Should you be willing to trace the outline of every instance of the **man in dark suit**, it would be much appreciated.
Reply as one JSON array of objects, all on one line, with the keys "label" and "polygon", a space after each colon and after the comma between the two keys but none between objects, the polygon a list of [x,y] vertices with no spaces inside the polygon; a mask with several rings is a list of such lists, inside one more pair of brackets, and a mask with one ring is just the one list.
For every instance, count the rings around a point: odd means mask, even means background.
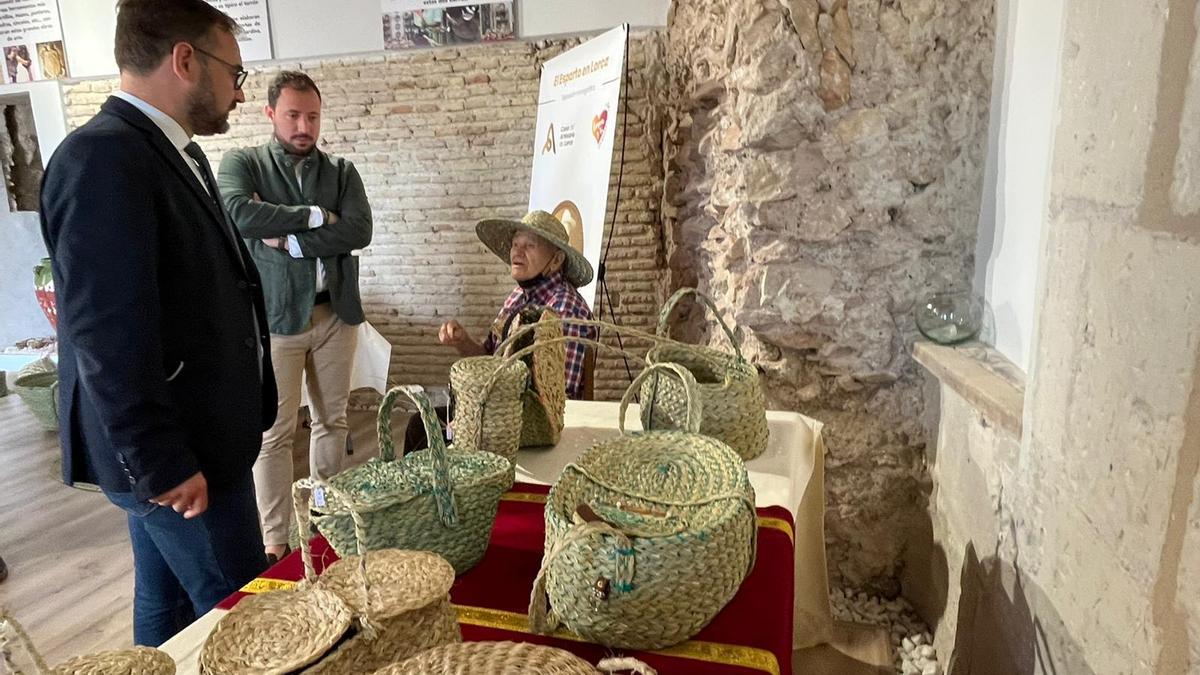
[{"label": "man in dark suit", "polygon": [[121,74],[121,87],[94,118],[64,139],[46,169],[41,196],[43,234],[52,259],[58,303],[61,432],[64,480],[98,483],[110,501],[127,511],[135,565],[134,636],[138,644],[159,645],[185,624],[258,574],[265,566],[251,471],[263,431],[272,425],[277,402],[261,283],[255,267],[223,211],[210,166],[192,136],[226,132],[228,114],[244,98],[240,88],[245,78],[232,20],[202,0],[121,0],[118,6],[115,55]]}]

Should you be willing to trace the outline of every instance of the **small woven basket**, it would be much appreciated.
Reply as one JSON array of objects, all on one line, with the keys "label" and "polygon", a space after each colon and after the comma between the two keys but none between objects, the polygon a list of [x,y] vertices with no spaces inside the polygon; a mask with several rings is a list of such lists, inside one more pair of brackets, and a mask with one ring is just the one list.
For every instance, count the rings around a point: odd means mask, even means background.
[{"label": "small woven basket", "polygon": [[[654,364],[638,375],[621,402],[619,423],[623,436],[598,443],[567,467],[549,493],[545,511],[546,533],[544,557],[531,596],[529,614],[532,631],[543,634],[562,624],[589,641],[620,648],[655,649],[685,641],[700,631],[733,596],[753,567],[757,534],[753,493],[743,461],[724,443],[699,433],[702,406],[690,371],[676,364]],[[691,404],[687,411],[686,431],[648,431],[624,436],[624,416],[631,398],[648,376],[665,371],[680,377]]]},{"label": "small woven basket", "polygon": [[[522,421],[519,447],[540,447],[556,445],[560,438],[565,418],[566,386],[565,366],[566,362],[566,345],[554,339],[563,337],[563,325],[552,310],[544,309],[535,324],[532,339],[535,349],[525,358],[530,374],[529,383],[522,395]],[[525,345],[515,341],[511,346],[514,351],[520,351]]]},{"label": "small woven basket", "polygon": [[45,357],[24,366],[18,371],[14,381],[14,390],[31,410],[41,426],[45,429],[51,431],[57,430],[59,425],[58,408],[58,376],[57,367],[51,358]]},{"label": "small woven basket", "polygon": [[644,664],[630,659],[607,659],[594,666],[567,651],[551,647],[519,642],[493,642],[481,641],[447,645],[425,651],[411,658],[378,671],[375,675],[526,675],[534,673],[541,675],[598,675],[628,670],[645,675],[655,675],[655,671]]},{"label": "small woven basket", "polygon": [[[734,350],[733,355],[704,346],[662,341],[646,354],[646,364],[677,363],[687,368],[696,379],[704,411],[700,432],[718,439],[733,448],[742,459],[749,460],[761,455],[767,447],[768,433],[764,399],[757,370],[743,357],[738,342],[710,299],[694,289],[684,288],[674,294],[660,312],[657,334],[667,337],[669,315],[682,297],[693,293],[710,309]],[[656,376],[646,381],[641,392],[641,418],[645,429],[681,428],[686,414],[686,391],[675,378]]]},{"label": "small woven basket", "polygon": [[[370,672],[433,647],[461,641],[461,635],[448,593],[455,579],[454,569],[444,558],[428,552],[387,549],[371,552],[361,548],[358,555],[341,558],[326,569],[317,580],[309,541],[305,536],[301,544],[306,580],[334,593],[349,606],[360,627],[356,634],[340,643],[332,652],[305,672],[326,675],[351,675]],[[307,504],[298,487],[293,489],[300,532],[308,531]],[[356,517],[356,533],[361,531],[364,519]],[[343,503],[351,504],[351,499],[338,495]]]},{"label": "small woven basket", "polygon": [[[454,402],[454,415],[451,425],[455,441],[454,446],[462,451],[481,451],[493,453],[511,462],[515,459],[521,443],[524,400],[529,378],[528,368],[523,362],[509,360],[502,356],[478,356],[459,359],[450,368],[450,386]],[[485,386],[494,376],[495,382],[489,390]]]},{"label": "small woven basket", "polygon": [[[13,675],[174,675],[176,668],[174,661],[165,653],[156,649],[145,647],[108,651],[72,658],[50,669],[34,646],[28,635],[16,620],[0,609],[0,665],[5,666],[3,672]],[[14,646],[20,648],[22,654],[15,654]]]},{"label": "small woven basket", "polygon": [[[392,388],[380,403],[378,422],[380,456],[328,479],[327,483],[309,479],[298,481],[298,486],[312,489],[312,520],[341,558],[359,551],[392,548],[432,551],[447,559],[459,575],[476,564],[485,551],[501,496],[514,482],[514,468],[508,460],[488,452],[455,452],[444,445],[441,427],[430,402],[420,386]],[[406,396],[415,403],[426,427],[430,448],[397,459],[391,434],[390,414],[399,396]],[[362,539],[355,535],[355,514],[362,519]]]}]

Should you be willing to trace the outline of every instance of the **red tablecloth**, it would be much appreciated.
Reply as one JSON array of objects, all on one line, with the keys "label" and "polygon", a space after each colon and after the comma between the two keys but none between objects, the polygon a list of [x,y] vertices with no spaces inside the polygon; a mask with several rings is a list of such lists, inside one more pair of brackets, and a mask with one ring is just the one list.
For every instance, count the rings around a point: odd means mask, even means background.
[{"label": "red tablecloth", "polygon": [[[793,574],[793,523],[787,510],[781,507],[760,508],[757,565],[732,601],[693,639],[670,648],[648,652],[615,650],[588,642],[562,631],[547,637],[529,633],[526,614],[533,581],[540,566],[544,534],[543,509],[547,487],[519,483],[502,499],[487,551],[481,563],[457,579],[451,591],[465,640],[513,640],[552,645],[571,651],[592,662],[614,655],[630,655],[647,663],[663,674],[714,675],[791,674]],[[304,575],[299,552],[295,552],[218,606],[228,610],[247,594],[287,587]],[[318,572],[338,558],[322,537],[313,539],[314,562]]]}]

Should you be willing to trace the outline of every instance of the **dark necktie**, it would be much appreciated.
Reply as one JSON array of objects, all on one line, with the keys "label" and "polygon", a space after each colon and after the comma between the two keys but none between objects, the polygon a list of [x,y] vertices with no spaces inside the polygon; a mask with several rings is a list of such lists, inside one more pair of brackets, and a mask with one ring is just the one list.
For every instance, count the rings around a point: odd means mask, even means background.
[{"label": "dark necktie", "polygon": [[[235,234],[220,199],[218,189],[208,161],[203,151],[197,143],[193,141],[184,146],[184,151],[196,162],[202,175],[209,195],[221,216],[223,230],[236,251],[238,250],[235,238]],[[238,258],[241,263],[241,257],[239,253]]]}]

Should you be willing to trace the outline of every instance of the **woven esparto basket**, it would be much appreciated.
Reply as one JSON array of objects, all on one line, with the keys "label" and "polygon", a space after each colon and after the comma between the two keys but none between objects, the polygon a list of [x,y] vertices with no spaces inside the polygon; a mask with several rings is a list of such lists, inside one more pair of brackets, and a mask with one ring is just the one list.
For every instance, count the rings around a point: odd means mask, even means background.
[{"label": "woven esparto basket", "polygon": [[[525,358],[530,374],[529,383],[522,395],[522,423],[519,447],[540,447],[556,445],[560,438],[565,418],[566,386],[565,366],[566,362],[566,346],[561,342],[552,342],[556,338],[563,337],[563,325],[552,310],[544,309],[534,327],[532,338],[535,349]],[[513,342],[508,345],[518,351],[524,346],[519,342]],[[503,353],[498,346],[497,353]]]},{"label": "woven esparto basket", "polygon": [[[365,549],[335,562],[317,579],[308,538],[302,536],[301,545],[306,580],[334,593],[350,607],[358,623],[358,632],[343,642],[317,664],[307,669],[306,673],[328,675],[350,675],[369,672],[404,659],[428,648],[461,641],[461,635],[448,593],[456,577],[453,568],[444,558],[430,552],[387,549],[369,552]],[[293,492],[300,532],[308,532],[308,490],[297,484]],[[353,507],[352,500],[339,494],[340,501]],[[358,516],[356,533],[360,531],[364,520]]]},{"label": "woven esparto basket", "polygon": [[[494,364],[494,368],[480,386],[472,382],[472,390],[483,393],[472,396],[482,408],[474,416],[481,419],[486,413],[489,420],[496,420],[490,425],[468,426],[468,432],[477,434],[476,447],[495,447],[496,441],[491,437],[499,431],[506,443],[511,443],[513,423],[520,426],[520,447],[543,447],[558,443],[565,420],[565,361],[566,343],[580,344],[632,358],[635,362],[643,357],[630,351],[587,338],[564,334],[563,325],[596,327],[656,343],[663,341],[656,336],[627,327],[601,321],[578,319],[561,319],[547,311],[538,322],[519,327],[497,347],[497,352],[505,352],[505,357]],[[523,407],[520,421],[514,417],[514,406],[502,395],[498,397],[495,393],[497,386],[510,381],[509,370],[514,362],[523,362],[531,357],[537,358],[540,353],[542,361],[534,361],[533,379],[537,382],[538,392],[532,385],[522,394]],[[505,414],[493,416],[492,409],[498,406]],[[468,443],[469,438],[456,436],[457,442]]]},{"label": "woven esparto basket", "polygon": [[14,390],[31,410],[41,426],[46,430],[53,431],[58,429],[58,391],[59,387],[57,367],[51,358],[45,357],[23,366],[18,372],[14,380]]},{"label": "woven esparto basket", "polygon": [[535,644],[509,641],[497,642],[480,641],[442,646],[425,651],[411,658],[378,671],[375,675],[491,675],[597,675],[627,671],[648,675],[655,675],[655,671],[641,662],[627,658],[607,658],[595,666],[564,650]]},{"label": "woven esparto basket", "polygon": [[[764,399],[757,369],[743,358],[738,342],[710,299],[692,288],[684,288],[676,292],[661,310],[657,330],[660,336],[667,336],[669,315],[680,299],[693,293],[710,309],[734,350],[733,355],[704,346],[669,342],[659,343],[647,353],[646,362],[650,364],[671,362],[681,364],[691,372],[697,381],[704,412],[700,432],[721,440],[735,450],[742,459],[749,460],[761,455],[767,447],[768,433]],[[641,419],[645,428],[681,428],[686,414],[686,397],[682,386],[673,378],[657,376],[644,383],[641,393]]]},{"label": "woven esparto basket", "polygon": [[[544,557],[531,596],[529,615],[533,632],[546,633],[561,624],[588,640],[617,648],[654,649],[676,644],[695,635],[729,602],[753,567],[757,533],[753,492],[743,461],[724,443],[698,433],[702,408],[691,373],[677,364],[655,364],[638,375],[621,402],[619,422],[623,436],[598,443],[565,469],[549,494],[545,511],[546,533]],[[690,402],[684,431],[650,431],[624,435],[624,415],[631,398],[648,376],[665,371],[682,379]]]},{"label": "woven esparto basket", "polygon": [[[393,548],[432,551],[447,559],[459,574],[476,564],[486,549],[501,494],[513,485],[514,471],[510,461],[488,452],[455,452],[444,445],[440,424],[426,395],[418,385],[392,388],[381,401],[378,419],[380,456],[328,479],[333,491],[326,490],[322,482],[305,479],[299,483],[313,490],[312,520],[341,558],[357,553],[360,544],[355,532],[354,512],[362,518],[362,547],[366,550]],[[408,396],[416,405],[426,427],[430,448],[396,459],[389,416],[399,396]],[[343,502],[343,498],[353,500],[353,507]]]},{"label": "woven esparto basket", "polygon": [[[451,426],[454,436],[454,447],[461,451],[483,451],[499,455],[510,462],[514,460],[520,445],[523,416],[524,396],[529,380],[529,372],[525,363],[494,355],[462,358],[452,364],[450,372],[450,387],[454,401],[454,415]],[[489,391],[484,387],[493,376],[496,380]]]},{"label": "woven esparto basket", "polygon": [[[515,331],[497,346],[494,355],[464,358],[452,365],[450,379],[455,401],[453,428],[457,447],[479,449],[502,455],[512,461],[520,447],[554,446],[558,441],[564,424],[566,393],[565,362],[565,344],[548,342],[562,335],[562,323],[551,309],[542,309],[537,321],[517,326]],[[508,355],[513,348],[521,349],[520,338],[532,339],[538,348],[525,354],[520,367]]]},{"label": "woven esparto basket", "polygon": [[[50,669],[32,643],[28,635],[16,620],[0,609],[0,665],[4,666],[4,672],[14,675],[174,675],[176,669],[174,661],[164,652],[148,647],[137,647],[129,649],[108,651],[72,658]],[[22,653],[14,653],[18,648]]]}]

